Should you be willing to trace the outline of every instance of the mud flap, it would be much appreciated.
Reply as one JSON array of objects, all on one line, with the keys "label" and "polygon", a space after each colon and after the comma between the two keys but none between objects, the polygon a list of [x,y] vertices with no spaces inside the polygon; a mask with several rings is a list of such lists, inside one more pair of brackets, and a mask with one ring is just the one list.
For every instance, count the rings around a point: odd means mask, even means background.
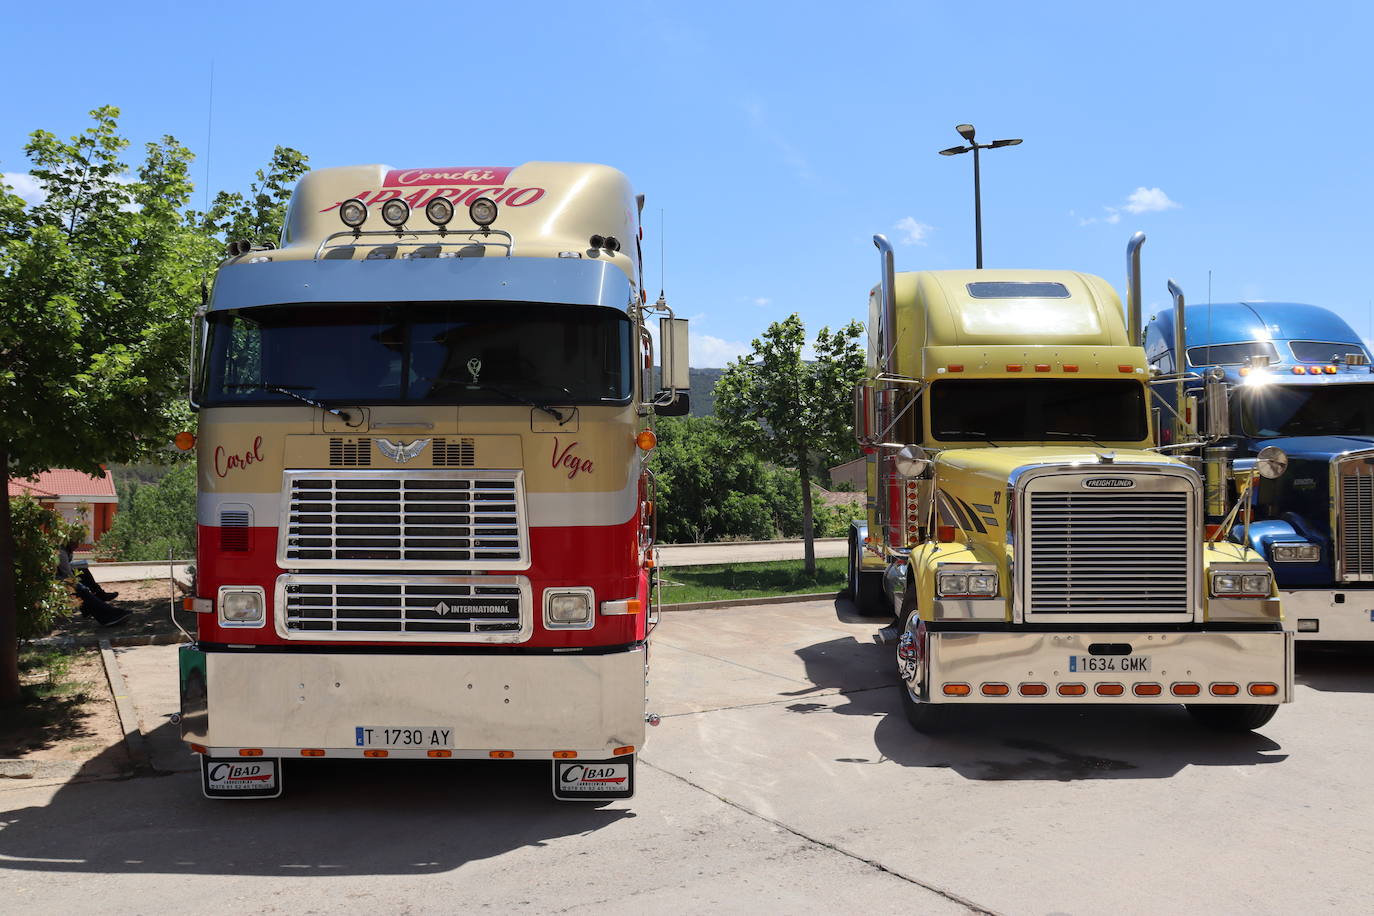
[{"label": "mud flap", "polygon": [[631,798],[634,794],[635,755],[631,754],[608,760],[597,761],[585,760],[553,760],[553,794],[556,799],[562,801],[589,801],[594,802]]},{"label": "mud flap", "polygon": [[208,798],[232,798],[236,799],[259,798],[274,798],[280,796],[282,791],[282,772],[280,758],[217,758],[201,755],[202,786],[204,795]]}]

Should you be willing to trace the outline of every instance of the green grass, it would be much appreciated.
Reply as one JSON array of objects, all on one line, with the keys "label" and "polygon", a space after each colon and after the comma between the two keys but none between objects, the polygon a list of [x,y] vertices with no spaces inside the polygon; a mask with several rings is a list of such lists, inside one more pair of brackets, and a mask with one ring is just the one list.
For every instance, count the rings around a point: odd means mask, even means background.
[{"label": "green grass", "polygon": [[816,559],[817,573],[814,578],[805,576],[802,560],[722,565],[663,567],[659,572],[662,585],[661,602],[669,604],[840,591],[845,585],[847,559],[841,557]]}]

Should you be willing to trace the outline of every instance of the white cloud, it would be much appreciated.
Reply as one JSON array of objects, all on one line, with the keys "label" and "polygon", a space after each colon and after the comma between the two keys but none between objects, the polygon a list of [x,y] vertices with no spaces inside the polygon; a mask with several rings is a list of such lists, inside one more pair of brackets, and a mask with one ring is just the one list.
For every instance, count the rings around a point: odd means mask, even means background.
[{"label": "white cloud", "polygon": [[1137,213],[1158,212],[1182,206],[1170,199],[1164,191],[1157,187],[1148,189],[1142,186],[1137,188],[1129,197],[1125,208],[1128,212]]},{"label": "white cloud", "polygon": [[47,196],[38,180],[26,173],[11,173],[5,172],[3,176],[3,182],[11,187],[14,193],[23,199],[27,205],[32,206],[41,203]]},{"label": "white cloud", "polygon": [[697,368],[723,368],[731,361],[744,354],[752,352],[752,347],[747,343],[726,340],[708,335],[699,335],[694,333],[689,335],[690,365]]},{"label": "white cloud", "polygon": [[928,235],[934,231],[934,227],[919,222],[914,218],[909,216],[901,219],[894,227],[903,234],[899,240],[901,244],[912,245],[925,245]]},{"label": "white cloud", "polygon": [[766,307],[772,303],[772,299],[767,297],[757,297],[752,300],[753,304],[759,307]]},{"label": "white cloud", "polygon": [[1103,218],[1103,221],[1109,224],[1116,224],[1120,222],[1120,214],[1117,208],[1107,207],[1109,208],[1104,208],[1108,211],[1108,215]]}]

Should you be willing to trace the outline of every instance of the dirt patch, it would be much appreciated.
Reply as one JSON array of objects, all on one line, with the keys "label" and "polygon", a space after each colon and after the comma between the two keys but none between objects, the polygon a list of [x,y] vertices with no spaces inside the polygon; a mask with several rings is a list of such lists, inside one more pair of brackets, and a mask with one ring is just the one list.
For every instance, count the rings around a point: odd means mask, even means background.
[{"label": "dirt patch", "polygon": [[78,648],[65,656],[65,671],[61,672],[55,685],[51,685],[48,669],[37,667],[20,674],[27,700],[17,709],[7,710],[0,718],[0,759],[15,759],[50,764],[76,765],[78,776],[108,776],[129,773],[132,768],[115,704],[99,650]]},{"label": "dirt patch", "polygon": [[[105,583],[106,589],[119,593],[111,603],[122,610],[130,610],[130,615],[125,621],[110,627],[101,626],[93,619],[76,612],[56,625],[51,635],[58,636],[102,638],[132,636],[156,636],[176,634],[178,631],[172,621],[169,608],[172,602],[173,584],[171,579],[165,578],[126,582]],[[183,591],[178,587],[175,592],[178,618],[188,630],[193,630],[194,615],[179,609]]]}]

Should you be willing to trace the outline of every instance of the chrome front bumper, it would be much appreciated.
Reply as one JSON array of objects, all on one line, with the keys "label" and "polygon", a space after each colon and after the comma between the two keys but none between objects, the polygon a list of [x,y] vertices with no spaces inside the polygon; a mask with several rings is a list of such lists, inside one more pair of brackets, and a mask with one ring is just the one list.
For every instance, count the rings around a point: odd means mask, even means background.
[{"label": "chrome front bumper", "polygon": [[[1176,704],[1181,703],[1270,704],[1291,702],[1293,691],[1293,633],[1275,630],[1263,632],[1107,632],[1085,633],[1021,632],[927,632],[929,700],[936,703],[973,703]],[[1149,670],[1084,671],[1083,658],[1108,658],[1149,658]],[[1092,655],[1092,645],[1130,644],[1130,656]],[[1252,696],[1248,687],[1257,683],[1278,685],[1274,696]],[[1214,695],[1213,684],[1233,684],[1239,687],[1237,696]],[[964,684],[970,688],[967,696],[948,696],[944,689],[947,684]],[[1178,695],[1173,688],[1180,684],[1197,684],[1198,695]],[[1160,685],[1158,696],[1138,695],[1136,685]],[[983,685],[1006,685],[1004,695],[988,695]],[[1044,693],[1025,693],[1022,685],[1044,685]],[[1066,685],[1072,691],[1081,684],[1082,694],[1062,692]],[[1104,694],[1099,688],[1111,690],[1120,685],[1120,693]]]},{"label": "chrome front bumper", "polygon": [[[195,645],[182,648],[182,739],[206,747],[212,756],[238,756],[241,748],[261,749],[264,756],[297,756],[301,749],[324,749],[326,757],[362,757],[357,737],[358,728],[452,728],[454,758],[487,758],[491,751],[511,751],[518,758],[550,759],[554,751],[575,751],[579,758],[610,758],[616,748],[642,747],[645,731],[646,647],[603,654],[524,655],[512,653],[459,654],[200,651]],[[390,749],[389,757],[427,757],[424,749]]]},{"label": "chrome front bumper", "polygon": [[1280,590],[1286,627],[1294,629],[1297,640],[1332,641],[1374,641],[1374,589],[1320,589]]}]

